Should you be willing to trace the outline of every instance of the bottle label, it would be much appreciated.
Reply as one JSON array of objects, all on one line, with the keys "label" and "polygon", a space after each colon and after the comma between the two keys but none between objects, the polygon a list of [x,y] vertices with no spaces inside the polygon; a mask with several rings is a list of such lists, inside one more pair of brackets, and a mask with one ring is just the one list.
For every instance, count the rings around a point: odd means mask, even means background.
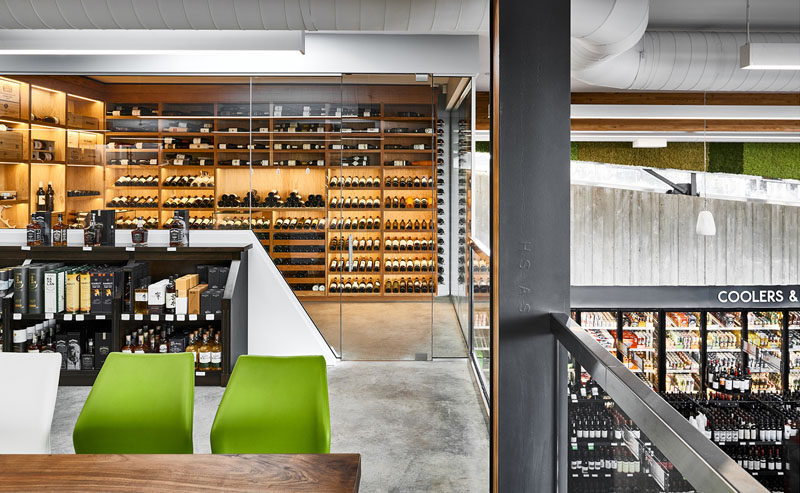
[{"label": "bottle label", "polygon": [[13,330],[13,343],[17,344],[22,343],[24,343],[27,339],[27,330],[25,329],[21,329],[17,330]]},{"label": "bottle label", "polygon": [[170,229],[169,235],[170,243],[182,243],[183,241],[183,230],[178,228],[173,228],[175,229]]},{"label": "bottle label", "polygon": [[176,305],[176,293],[174,292],[167,292],[165,298],[165,308],[168,309],[174,309]]},{"label": "bottle label", "polygon": [[32,228],[28,228],[26,237],[28,243],[33,243],[37,241],[38,241],[39,235],[40,230]]},{"label": "bottle label", "polygon": [[209,352],[199,352],[199,363],[202,364],[209,364],[211,361],[211,353]]},{"label": "bottle label", "polygon": [[210,352],[211,356],[210,360],[213,366],[214,365],[220,365],[221,363],[221,352]]},{"label": "bottle label", "polygon": [[135,351],[136,354],[145,354],[145,351],[142,349],[140,349]]},{"label": "bottle label", "polygon": [[146,302],[147,300],[147,293],[148,292],[145,291],[141,292],[135,292],[135,301],[140,302]]},{"label": "bottle label", "polygon": [[62,242],[62,230],[58,229],[53,229],[51,230],[52,240],[53,244],[57,244]]},{"label": "bottle label", "polygon": [[38,198],[38,205],[40,206],[44,206],[45,204],[45,196],[43,195],[39,195]]},{"label": "bottle label", "polygon": [[159,353],[168,353],[168,346],[164,343],[163,343],[159,345]]}]

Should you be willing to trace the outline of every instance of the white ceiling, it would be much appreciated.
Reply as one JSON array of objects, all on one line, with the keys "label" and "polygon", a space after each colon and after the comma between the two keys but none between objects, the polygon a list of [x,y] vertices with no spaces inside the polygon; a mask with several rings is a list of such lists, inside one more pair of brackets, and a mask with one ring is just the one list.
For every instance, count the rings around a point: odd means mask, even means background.
[{"label": "white ceiling", "polygon": [[[746,0],[650,0],[650,13],[648,29],[673,30],[710,30],[741,31],[745,30],[746,8]],[[751,0],[750,17],[752,31],[777,31],[800,32],[800,0]]]}]

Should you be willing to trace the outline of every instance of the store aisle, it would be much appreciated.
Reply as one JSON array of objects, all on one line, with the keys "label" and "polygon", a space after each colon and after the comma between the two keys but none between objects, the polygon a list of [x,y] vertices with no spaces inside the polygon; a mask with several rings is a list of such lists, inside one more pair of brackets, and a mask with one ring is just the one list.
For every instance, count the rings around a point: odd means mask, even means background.
[{"label": "store aisle", "polygon": [[[362,454],[362,492],[401,492],[436,491],[488,492],[489,474],[489,448],[487,423],[466,359],[424,362],[344,362],[328,369],[332,427],[332,452],[357,452]],[[53,453],[73,453],[71,433],[89,391],[89,387],[59,387],[51,438]],[[224,389],[211,387],[197,387],[195,394],[194,439],[196,453],[210,453],[209,430]]]}]

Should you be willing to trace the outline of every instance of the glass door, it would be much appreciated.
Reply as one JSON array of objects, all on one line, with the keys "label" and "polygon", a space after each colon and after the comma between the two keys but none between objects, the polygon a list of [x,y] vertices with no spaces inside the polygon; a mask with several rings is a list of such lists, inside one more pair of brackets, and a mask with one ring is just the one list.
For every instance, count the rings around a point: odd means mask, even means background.
[{"label": "glass door", "polygon": [[349,360],[429,360],[432,356],[433,299],[437,284],[436,254],[437,250],[435,166],[436,120],[432,76],[423,81],[412,75],[344,75],[341,86],[342,115],[340,127],[341,155],[338,169],[345,183],[341,188],[341,217],[352,225],[339,236],[347,248],[342,252],[352,267],[342,279],[359,289],[341,293],[342,358]]},{"label": "glass door", "polygon": [[790,311],[788,323],[788,353],[789,357],[788,368],[789,372],[788,377],[788,385],[787,390],[793,392],[800,391],[800,311]]},{"label": "glass door", "polygon": [[[218,182],[238,182],[247,203],[251,203],[251,222],[265,225],[259,230],[263,244],[278,269],[328,344],[338,356],[342,355],[341,334],[341,297],[345,287],[342,270],[341,212],[336,208],[342,191],[338,181],[341,110],[341,77],[253,77],[249,107],[240,109],[233,103],[221,109],[233,121],[247,114],[245,124],[250,126],[250,144],[243,155],[238,147],[226,152],[236,155],[231,167],[218,175]],[[249,166],[239,166],[245,157]]]},{"label": "glass door", "polygon": [[701,348],[700,325],[701,314],[697,312],[667,312],[665,318],[666,324],[665,353],[666,361],[666,372],[665,391],[675,393],[698,393],[701,387],[700,376],[700,352]]},{"label": "glass door", "polygon": [[744,347],[748,357],[749,372],[752,380],[751,386],[753,391],[760,392],[771,392],[778,393],[782,392],[781,371],[781,360],[783,313],[776,311],[768,311],[764,312],[748,312],[748,340]]},{"label": "glass door", "polygon": [[730,393],[738,393],[747,391],[750,387],[742,363],[742,312],[709,312],[707,316],[706,329],[706,338],[707,370],[706,385],[708,389],[715,392]]},{"label": "glass door", "polygon": [[623,312],[622,317],[623,340],[630,341],[628,354],[624,355],[623,361],[629,369],[651,385],[654,389],[658,389],[657,378],[658,344],[657,346],[659,325],[658,312]]}]

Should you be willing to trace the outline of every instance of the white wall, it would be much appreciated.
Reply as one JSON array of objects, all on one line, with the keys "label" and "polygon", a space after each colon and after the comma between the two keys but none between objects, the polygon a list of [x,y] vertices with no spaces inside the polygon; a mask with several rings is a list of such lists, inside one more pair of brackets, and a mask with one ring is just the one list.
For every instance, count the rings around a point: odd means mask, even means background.
[{"label": "white wall", "polygon": [[[583,185],[571,185],[571,277],[573,285],[748,285],[765,284],[780,285],[800,283],[800,207],[759,202],[707,199],[707,206],[703,198]],[[694,233],[698,213],[705,206],[714,214],[717,230],[716,236],[704,237]]]}]

